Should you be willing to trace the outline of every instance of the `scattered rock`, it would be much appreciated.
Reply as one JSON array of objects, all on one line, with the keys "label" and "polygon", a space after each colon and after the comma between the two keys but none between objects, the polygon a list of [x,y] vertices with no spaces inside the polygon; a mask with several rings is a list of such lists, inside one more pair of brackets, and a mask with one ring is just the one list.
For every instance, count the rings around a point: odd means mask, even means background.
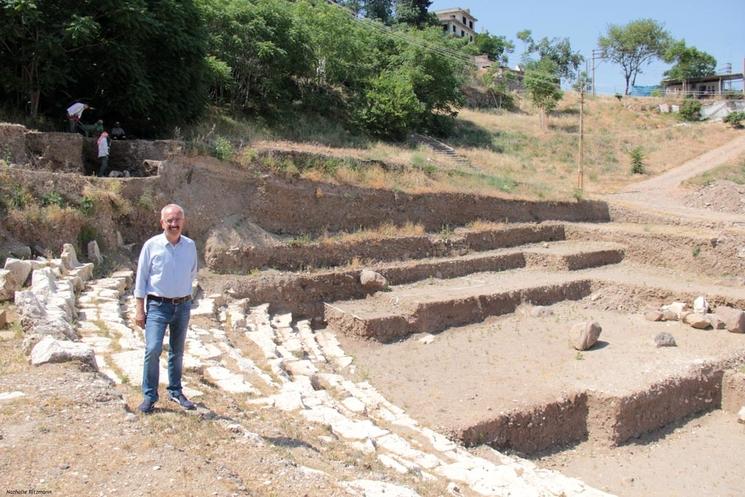
[{"label": "scattered rock", "polygon": [[7,322],[7,318],[6,311],[4,310],[0,310],[0,328],[4,328],[6,326]]},{"label": "scattered rock", "polygon": [[663,319],[663,312],[657,309],[649,309],[645,311],[644,316],[646,320],[653,321],[662,321]]},{"label": "scattered rock", "polygon": [[12,299],[16,291],[20,289],[20,285],[16,281],[12,272],[6,269],[0,269],[0,302]]},{"label": "scattered rock", "polygon": [[88,260],[96,264],[101,264],[103,261],[98,244],[96,240],[91,240],[87,246],[87,250]]},{"label": "scattered rock", "polygon": [[709,320],[706,315],[693,312],[694,313],[689,313],[684,317],[684,322],[694,328],[699,329],[706,329],[712,326]]},{"label": "scattered rock", "polygon": [[715,314],[708,314],[707,318],[711,324],[712,328],[717,330],[726,329],[726,327],[725,322],[721,319]]},{"label": "scattered rock", "polygon": [[90,345],[84,343],[56,340],[48,335],[35,345],[31,353],[31,363],[36,366],[47,363],[57,363],[78,360],[90,370],[97,371],[95,356],[93,349]]},{"label": "scattered rock", "polygon": [[699,296],[694,300],[693,309],[695,313],[702,314],[706,314],[709,310],[709,304],[707,300],[703,296]]},{"label": "scattered rock", "polygon": [[686,303],[680,302],[674,302],[666,306],[663,306],[662,310],[669,310],[675,313],[680,321],[683,319],[683,315],[686,311],[688,307]]},{"label": "scattered rock", "polygon": [[423,337],[418,340],[418,342],[426,345],[429,344],[433,343],[435,337],[433,335],[429,334],[425,334]]},{"label": "scattered rock", "polygon": [[597,342],[602,330],[601,326],[597,322],[585,321],[587,322],[576,323],[571,327],[569,336],[572,347],[579,351],[589,350]]},{"label": "scattered rock", "polygon": [[31,261],[23,260],[12,258],[7,258],[4,265],[4,269],[10,271],[15,282],[19,285],[19,289],[25,284],[33,268]]},{"label": "scattered rock", "polygon": [[676,342],[672,334],[665,332],[660,332],[655,336],[654,340],[657,347],[673,347],[677,346]]},{"label": "scattered rock", "polygon": [[374,291],[378,291],[387,288],[388,284],[386,278],[380,274],[371,270],[365,269],[360,272],[360,282],[363,287],[368,290]]},{"label": "scattered rock", "polygon": [[738,422],[741,423],[745,424],[745,406],[743,406],[738,413]]},{"label": "scattered rock", "polygon": [[665,309],[663,310],[662,311],[662,320],[665,321],[677,321],[678,319],[678,314],[674,311],[670,309]]},{"label": "scattered rock", "polygon": [[720,306],[716,308],[716,316],[724,322],[724,325],[727,330],[734,333],[745,333],[745,312],[741,311],[741,310],[726,306]]}]

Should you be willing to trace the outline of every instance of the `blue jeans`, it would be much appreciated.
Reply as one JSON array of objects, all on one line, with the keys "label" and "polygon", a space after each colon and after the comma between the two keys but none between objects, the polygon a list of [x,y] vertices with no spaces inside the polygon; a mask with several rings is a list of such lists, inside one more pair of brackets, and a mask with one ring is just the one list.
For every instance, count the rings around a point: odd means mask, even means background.
[{"label": "blue jeans", "polygon": [[183,357],[191,307],[191,301],[177,304],[148,300],[145,329],[145,352],[142,387],[144,397],[154,402],[158,401],[159,363],[166,328],[169,327],[169,343],[168,366],[169,383],[167,389],[171,395],[177,395],[181,393],[182,389],[181,381]]}]

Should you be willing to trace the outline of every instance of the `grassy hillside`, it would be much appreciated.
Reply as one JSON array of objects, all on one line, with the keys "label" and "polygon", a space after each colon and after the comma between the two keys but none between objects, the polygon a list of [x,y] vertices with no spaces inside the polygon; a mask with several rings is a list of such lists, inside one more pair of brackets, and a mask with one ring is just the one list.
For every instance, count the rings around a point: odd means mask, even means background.
[{"label": "grassy hillside", "polygon": [[[390,143],[355,135],[334,122],[306,117],[272,123],[239,121],[215,109],[199,126],[185,131],[184,135],[200,150],[248,164],[255,157],[257,149],[276,148],[328,155],[338,159],[324,166],[300,170],[285,162],[267,164],[279,172],[319,180],[414,192],[456,191],[540,199],[565,199],[576,195],[579,116],[578,97],[568,93],[549,120],[548,129],[541,129],[537,113],[524,101],[517,112],[460,110],[452,136],[442,139],[467,160],[458,161],[413,142]],[[731,140],[738,132],[718,123],[683,123],[674,115],[657,113],[655,99],[597,97],[586,99],[584,119],[585,195],[611,192],[646,176],[631,174],[631,150],[640,146],[646,174],[658,174]],[[345,158],[382,161],[396,167],[389,168],[346,162]]]}]

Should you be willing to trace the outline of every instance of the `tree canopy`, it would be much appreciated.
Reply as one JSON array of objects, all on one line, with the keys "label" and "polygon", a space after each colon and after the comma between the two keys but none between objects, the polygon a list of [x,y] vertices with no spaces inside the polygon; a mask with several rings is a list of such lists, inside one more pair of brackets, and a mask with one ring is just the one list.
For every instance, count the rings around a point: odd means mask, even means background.
[{"label": "tree canopy", "polygon": [[672,67],[664,73],[664,78],[669,79],[681,80],[714,75],[717,62],[713,56],[707,53],[686,45],[684,39],[670,44],[663,56],[664,62],[675,63]]},{"label": "tree canopy", "polygon": [[609,25],[607,33],[599,38],[598,43],[604,55],[613,62],[621,65],[625,80],[625,95],[629,94],[630,86],[634,85],[638,74],[642,73],[642,67],[657,58],[663,57],[671,42],[671,37],[662,24],[652,19],[639,19],[624,25]]},{"label": "tree canopy", "polygon": [[[567,81],[573,81],[576,77],[577,72],[584,58],[579,52],[572,50],[571,44],[568,38],[555,38],[549,39],[545,37],[537,41],[533,39],[531,31],[526,29],[517,33],[517,38],[521,40],[525,45],[522,57],[523,63],[528,64],[532,59],[532,55],[537,55],[537,60],[550,60],[554,63],[553,67],[558,77]],[[550,66],[544,65],[544,69]]]}]

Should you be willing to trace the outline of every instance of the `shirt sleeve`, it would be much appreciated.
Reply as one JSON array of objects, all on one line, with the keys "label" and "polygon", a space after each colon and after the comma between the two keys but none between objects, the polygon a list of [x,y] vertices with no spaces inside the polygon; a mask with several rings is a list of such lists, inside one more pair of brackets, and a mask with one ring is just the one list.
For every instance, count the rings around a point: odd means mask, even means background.
[{"label": "shirt sleeve", "polygon": [[141,250],[138,262],[135,284],[134,296],[137,298],[145,298],[147,291],[150,267],[149,260],[150,260],[149,253],[149,244],[146,243]]},{"label": "shirt sleeve", "polygon": [[193,262],[191,270],[191,276],[192,282],[196,279],[198,271],[198,259],[197,255],[196,246],[194,243],[192,246],[192,256]]}]

